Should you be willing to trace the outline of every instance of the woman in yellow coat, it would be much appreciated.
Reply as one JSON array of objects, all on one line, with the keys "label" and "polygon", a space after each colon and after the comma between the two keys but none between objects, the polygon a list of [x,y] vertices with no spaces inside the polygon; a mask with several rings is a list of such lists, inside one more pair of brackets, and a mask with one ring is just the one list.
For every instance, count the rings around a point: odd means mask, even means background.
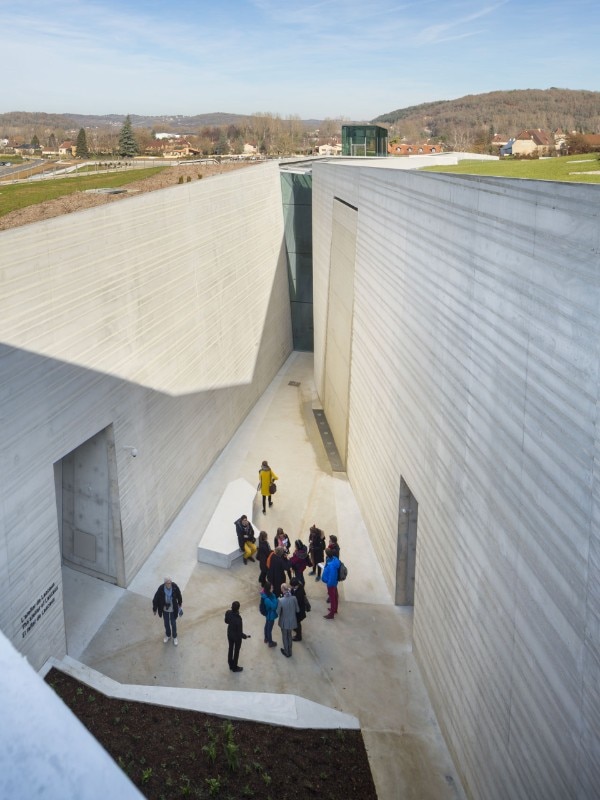
[{"label": "woman in yellow coat", "polygon": [[259,470],[259,487],[262,497],[262,510],[263,514],[266,514],[266,503],[267,497],[269,507],[273,506],[272,495],[274,492],[271,488],[271,484],[278,480],[278,477],[270,467],[265,459],[262,464]]}]

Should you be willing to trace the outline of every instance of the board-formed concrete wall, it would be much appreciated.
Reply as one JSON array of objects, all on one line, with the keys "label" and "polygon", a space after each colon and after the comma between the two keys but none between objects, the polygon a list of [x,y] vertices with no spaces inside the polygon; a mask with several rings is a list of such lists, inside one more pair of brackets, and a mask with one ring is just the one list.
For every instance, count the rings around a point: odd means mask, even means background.
[{"label": "board-formed concrete wall", "polygon": [[[129,583],[177,513],[279,369],[292,349],[288,286],[285,266],[280,182],[277,165],[257,166],[0,233],[0,578],[5,600],[0,606],[0,628],[35,667],[65,652],[60,549],[53,465],[100,431],[110,428],[113,434],[123,543],[124,585]],[[137,448],[135,459],[126,447]]]},{"label": "board-formed concrete wall", "polygon": [[600,354],[600,187],[438,175],[317,163],[313,170],[315,373],[319,393],[326,387],[329,275],[334,197],[358,208],[349,397],[347,471],[391,589],[395,589],[400,483],[401,476],[418,502],[417,562],[414,619],[414,647],[440,723],[469,797],[485,800],[580,800],[600,797],[600,549],[598,493]]}]

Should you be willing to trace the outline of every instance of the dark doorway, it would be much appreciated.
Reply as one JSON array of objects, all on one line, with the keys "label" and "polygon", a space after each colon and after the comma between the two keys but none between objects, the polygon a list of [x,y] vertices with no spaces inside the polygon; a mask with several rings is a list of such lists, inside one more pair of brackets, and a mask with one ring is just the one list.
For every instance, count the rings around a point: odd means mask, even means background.
[{"label": "dark doorway", "polygon": [[395,604],[413,606],[414,602],[418,509],[418,502],[401,476],[400,485],[398,523],[396,585]]}]

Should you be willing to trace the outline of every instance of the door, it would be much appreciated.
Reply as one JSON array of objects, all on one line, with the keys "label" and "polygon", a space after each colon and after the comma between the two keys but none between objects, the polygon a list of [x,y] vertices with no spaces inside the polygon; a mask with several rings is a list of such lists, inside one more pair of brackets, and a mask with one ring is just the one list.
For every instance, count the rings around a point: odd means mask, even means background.
[{"label": "door", "polygon": [[62,559],[66,565],[119,585],[124,585],[123,555],[119,506],[112,430],[109,426],[82,444],[55,464],[55,474]]}]

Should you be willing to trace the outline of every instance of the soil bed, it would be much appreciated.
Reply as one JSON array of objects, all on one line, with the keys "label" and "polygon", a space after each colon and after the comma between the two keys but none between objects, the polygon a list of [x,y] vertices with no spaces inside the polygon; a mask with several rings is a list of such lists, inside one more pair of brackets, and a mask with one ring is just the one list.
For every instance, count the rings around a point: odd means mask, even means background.
[{"label": "soil bed", "polygon": [[146,798],[153,799],[185,797],[236,800],[255,797],[261,800],[297,800],[315,797],[321,800],[377,800],[361,731],[352,730],[300,730],[244,721],[231,721],[203,713],[108,698],[58,670],[52,669],[45,678],[48,683],[125,772]]}]

